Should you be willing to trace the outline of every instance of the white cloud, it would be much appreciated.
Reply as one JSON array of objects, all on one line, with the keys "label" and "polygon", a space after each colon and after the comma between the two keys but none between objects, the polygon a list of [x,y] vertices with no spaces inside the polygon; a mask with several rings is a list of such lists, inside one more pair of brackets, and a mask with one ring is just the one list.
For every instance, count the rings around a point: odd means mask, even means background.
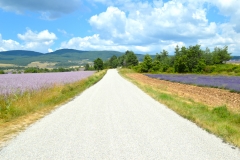
[{"label": "white cloud", "polygon": [[[135,5],[135,9],[133,9],[126,14],[125,12],[116,7],[108,7],[106,11],[97,15],[92,16],[89,21],[90,24],[97,33],[101,33],[98,35],[103,39],[108,39],[112,41],[116,44],[129,45],[133,46],[137,46],[138,50],[151,51],[151,49],[145,49],[150,47],[144,47],[146,46],[155,46],[155,44],[161,45],[161,41],[169,42],[169,44],[163,44],[166,46],[179,42],[184,43],[186,42],[191,43],[197,43],[198,38],[214,36],[217,28],[215,23],[208,23],[208,20],[206,18],[206,13],[205,9],[199,8],[192,6],[188,8],[180,3],[179,2],[171,1],[164,3],[155,1],[155,4],[143,3],[138,3]],[[176,42],[172,42],[173,39]]]},{"label": "white cloud", "polygon": [[53,50],[49,48],[48,50],[49,54],[51,52],[53,52]]},{"label": "white cloud", "polygon": [[102,13],[98,15],[92,16],[89,21],[90,24],[95,27],[96,30],[101,31],[101,35],[104,35],[104,37],[109,38],[113,37],[117,38],[124,34],[126,25],[126,17],[125,13],[119,10],[118,8],[114,7],[108,7],[107,11]]},{"label": "white cloud", "polygon": [[49,47],[50,46],[54,44],[54,40],[58,39],[54,33],[50,33],[48,30],[44,30],[40,32],[33,32],[32,30],[28,29],[27,29],[26,33],[22,34],[18,34],[18,38],[24,41],[24,43],[23,44],[25,49],[34,50],[43,51],[41,52],[46,52],[46,51]]},{"label": "white cloud", "polygon": [[44,53],[48,51],[48,48],[54,44],[54,40],[58,39],[54,33],[50,33],[48,30],[44,30],[40,32],[34,32],[29,29],[27,29],[26,33],[17,35],[19,39],[23,41],[22,43],[12,40],[11,39],[7,40],[2,39],[2,35],[0,33],[0,44],[1,48],[0,49],[1,51],[14,50],[30,50],[42,52]]},{"label": "white cloud", "polygon": [[66,42],[64,42],[61,44],[61,48],[70,48],[82,50],[108,50],[108,49],[112,50],[116,50],[121,49],[121,46],[118,46],[113,43],[113,41],[109,40],[105,40],[100,38],[98,34],[96,34],[92,36],[83,37],[85,38],[79,37],[75,37]]},{"label": "white cloud", "polygon": [[0,51],[3,51],[12,50],[20,49],[24,46],[19,45],[21,44],[16,41],[12,40],[11,39],[7,40],[2,39],[2,35],[0,33],[0,44],[1,48],[0,46]]},{"label": "white cloud", "polygon": [[231,21],[230,21],[234,26],[235,31],[239,33],[240,33],[240,8],[239,10],[240,6],[240,1],[238,0],[221,0],[211,1],[209,0],[209,3],[213,3],[212,4],[217,6],[220,11],[220,13],[226,16],[230,17]]},{"label": "white cloud", "polygon": [[48,30],[44,30],[38,33],[39,32],[34,32],[29,29],[26,30],[28,31],[24,34],[18,34],[18,38],[24,41],[29,42],[34,42],[32,41],[39,42],[49,43],[53,42],[53,40],[57,39],[56,35],[54,33],[50,33]]},{"label": "white cloud", "polygon": [[64,42],[62,43],[60,48],[69,48],[81,50],[112,50],[124,52],[127,50],[131,50],[137,53],[141,53],[145,54],[147,53],[151,53],[154,51],[158,52],[162,51],[162,48],[168,49],[168,51],[173,53],[174,49],[178,44],[180,47],[186,45],[182,42],[167,41],[163,41],[159,46],[159,43],[153,44],[147,44],[143,46],[141,45],[122,44],[116,43],[110,40],[101,39],[99,35],[97,34],[96,34],[92,36],[82,37],[75,37],[66,42]]},{"label": "white cloud", "polygon": [[[240,27],[240,16],[235,16],[240,14],[239,5],[240,1],[236,3],[236,0],[231,0],[227,2],[222,0],[218,0],[213,2],[209,0],[198,0],[194,1],[188,0],[174,0],[163,3],[163,0],[154,0],[153,3],[146,1],[143,2],[130,0],[126,0],[121,3],[118,1],[101,1],[101,3],[109,4],[113,4],[113,6],[108,7],[106,11],[91,17],[89,22],[93,29],[99,36],[102,39],[106,39],[110,40],[115,44],[126,46],[134,46],[137,51],[150,52],[154,53],[154,52],[171,47],[176,47],[172,44],[177,44],[189,46],[190,45],[194,45],[198,43],[204,46],[208,43],[215,46],[224,45],[229,45],[230,50],[238,50],[233,46],[237,46],[239,41],[238,23]],[[206,4],[211,4],[218,7],[222,14],[231,17],[231,22],[223,23],[208,22],[207,15],[210,8],[206,8]],[[223,25],[228,25],[227,29],[224,29]],[[229,31],[233,32],[230,35]]]},{"label": "white cloud", "polygon": [[[183,46],[194,45],[198,43],[204,47],[211,47],[229,45],[229,50],[237,54],[240,50],[238,46],[240,45],[240,0],[194,0],[170,0],[166,2],[159,0],[148,1],[144,0],[92,0],[94,1],[86,0],[90,3],[98,2],[107,5],[106,11],[92,16],[88,21],[92,28],[91,33],[94,35],[83,37],[74,37],[61,28],[57,31],[71,39],[61,43],[61,48],[73,48],[81,50],[117,50],[122,51],[131,50],[144,53],[154,53],[159,52],[163,49],[169,50],[169,52],[173,52],[176,45]],[[57,6],[42,7],[48,3],[53,4],[54,2],[45,0],[37,2],[39,7],[32,4],[25,4],[26,0],[20,2],[0,0],[0,7],[7,9],[16,9],[15,11],[22,11],[27,10],[40,12],[45,19],[53,17],[58,17],[64,14],[70,13],[76,9],[81,0],[74,1],[73,5],[63,0],[58,1]],[[1,43],[9,43],[13,46],[17,46],[21,48],[30,49],[43,50],[47,51],[58,37],[54,34],[46,30],[39,32],[34,32],[29,29],[23,34],[18,34],[18,38],[24,42],[20,43],[12,40],[1,40]],[[212,6],[219,8],[219,14],[229,18],[230,22],[210,22],[207,18]],[[58,6],[60,9],[59,13],[57,10]],[[11,8],[5,8],[9,6]]]},{"label": "white cloud", "polygon": [[210,38],[206,39],[199,39],[198,41],[200,45],[201,43],[203,47],[208,47],[212,49],[217,46],[222,47],[227,46],[229,47],[229,51],[235,55],[239,55],[240,51],[240,47],[239,49],[240,43],[240,34],[236,32],[231,24],[221,24],[219,27],[220,32],[218,33],[216,33],[216,35]]},{"label": "white cloud", "polygon": [[26,11],[30,11],[39,13],[40,12],[42,16],[42,18],[47,19],[55,19],[61,17],[62,15],[71,13],[75,11],[81,7],[81,0],[0,0],[0,8],[5,9],[3,10],[11,11],[19,13],[23,13]]}]

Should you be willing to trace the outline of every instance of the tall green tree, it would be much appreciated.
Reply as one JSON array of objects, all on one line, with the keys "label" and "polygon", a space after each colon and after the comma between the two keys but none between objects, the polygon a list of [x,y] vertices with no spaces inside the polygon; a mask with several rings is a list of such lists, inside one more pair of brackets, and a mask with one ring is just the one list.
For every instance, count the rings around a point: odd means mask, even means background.
[{"label": "tall green tree", "polygon": [[144,59],[142,63],[140,64],[141,68],[141,72],[149,72],[150,68],[151,70],[153,65],[152,57],[148,54],[147,53],[144,57]]},{"label": "tall green tree", "polygon": [[113,55],[110,59],[109,62],[110,68],[117,68],[118,66],[118,60],[117,56]]},{"label": "tall green tree", "polygon": [[199,71],[200,67],[201,66],[203,66],[199,64],[202,63],[204,63],[203,52],[200,47],[200,45],[197,45],[193,46],[189,46],[189,47],[186,52],[187,58],[188,59],[187,62],[188,68],[190,72],[197,71]]},{"label": "tall green tree", "polygon": [[214,63],[213,58],[213,54],[208,47],[204,50],[206,51],[203,51],[203,57],[205,61],[206,65],[213,65]]},{"label": "tall green tree", "polygon": [[130,67],[137,66],[139,62],[138,61],[137,57],[134,53],[133,51],[126,51],[124,57],[123,66]]},{"label": "tall green tree", "polygon": [[85,69],[83,70],[87,70],[85,71],[89,70],[90,67],[88,63],[85,65]]},{"label": "tall green tree", "polygon": [[102,59],[98,58],[95,60],[94,61],[94,68],[99,71],[100,70],[102,70],[104,66],[103,63]]},{"label": "tall green tree", "polygon": [[214,48],[213,55],[213,60],[215,64],[221,64],[225,63],[225,62],[230,60],[231,58],[231,53],[228,52],[228,46],[226,46],[222,48],[216,47]]},{"label": "tall green tree", "polygon": [[179,52],[179,50],[176,46],[175,52],[174,65],[175,71],[180,73],[193,72],[200,72],[204,69],[206,64],[205,63],[204,55],[202,49],[201,51],[200,45],[196,45],[194,46],[190,46],[187,48],[183,46]]}]

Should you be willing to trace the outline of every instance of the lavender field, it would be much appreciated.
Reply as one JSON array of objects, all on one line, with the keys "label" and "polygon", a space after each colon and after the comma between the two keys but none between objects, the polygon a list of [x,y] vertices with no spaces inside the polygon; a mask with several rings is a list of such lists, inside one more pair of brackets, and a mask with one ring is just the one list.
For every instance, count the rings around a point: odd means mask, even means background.
[{"label": "lavender field", "polygon": [[19,74],[6,74],[0,75],[0,95],[4,96],[11,94],[16,93],[20,94],[26,91],[33,91],[52,86],[56,84],[63,84],[75,82],[82,79],[86,78],[94,73],[94,71],[81,71],[77,72],[68,72],[48,73],[39,73]]},{"label": "lavender field", "polygon": [[238,76],[217,76],[199,75],[194,75],[190,74],[184,75],[178,75],[160,74],[146,74],[148,77],[155,78],[163,80],[165,80],[173,82],[178,82],[187,84],[191,84],[201,86],[215,87],[218,88],[227,89],[233,91],[240,92],[240,77]]}]

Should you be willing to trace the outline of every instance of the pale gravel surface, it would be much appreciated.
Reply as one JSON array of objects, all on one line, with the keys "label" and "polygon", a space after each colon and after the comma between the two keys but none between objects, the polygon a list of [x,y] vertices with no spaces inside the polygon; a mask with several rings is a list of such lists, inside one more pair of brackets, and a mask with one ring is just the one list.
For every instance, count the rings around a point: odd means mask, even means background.
[{"label": "pale gravel surface", "polygon": [[75,159],[79,160],[94,159],[108,159],[112,160],[117,159],[159,159],[202,160],[231,160],[240,160],[240,153],[239,149],[232,149],[232,146],[223,143],[222,140],[206,132],[187,120],[182,118],[156,101],[151,98],[135,86],[121,77],[116,70],[109,70],[105,77],[99,83],[88,89],[83,93],[72,101],[64,105],[52,113],[33,125],[23,132],[13,140],[4,148],[0,152],[0,160],[12,159],[23,160],[43,159],[47,160],[60,159]]}]

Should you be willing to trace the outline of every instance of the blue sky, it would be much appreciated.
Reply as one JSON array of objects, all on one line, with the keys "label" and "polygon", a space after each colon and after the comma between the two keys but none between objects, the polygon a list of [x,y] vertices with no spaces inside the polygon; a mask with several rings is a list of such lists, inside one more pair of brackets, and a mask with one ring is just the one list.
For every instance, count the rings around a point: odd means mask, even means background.
[{"label": "blue sky", "polygon": [[169,51],[170,55],[173,52],[176,45],[185,46],[200,44],[203,49],[208,47],[212,50],[215,46],[222,47],[227,45],[231,54],[240,56],[240,0],[148,0],[66,0],[0,0],[0,51],[15,50],[30,50],[45,53],[64,48],[68,48],[82,50],[113,50],[125,52],[127,50],[131,50],[137,53],[146,53],[153,54],[158,53],[164,49]]}]

